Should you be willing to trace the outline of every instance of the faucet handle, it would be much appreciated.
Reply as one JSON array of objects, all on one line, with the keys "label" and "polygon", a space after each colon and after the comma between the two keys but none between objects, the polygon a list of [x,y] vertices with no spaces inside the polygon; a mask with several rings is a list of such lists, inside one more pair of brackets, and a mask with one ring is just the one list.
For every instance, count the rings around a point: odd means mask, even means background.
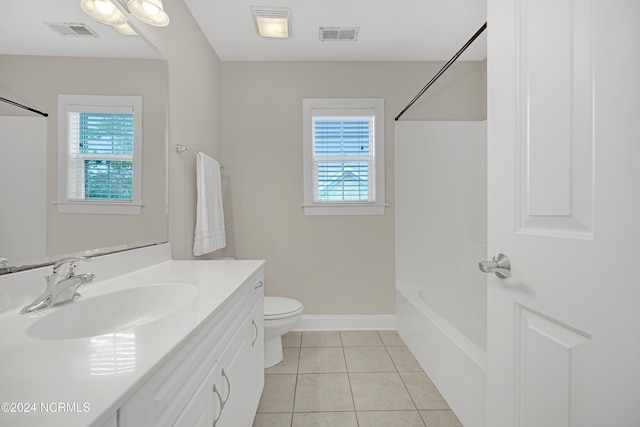
[{"label": "faucet handle", "polygon": [[55,263],[53,267],[53,273],[59,275],[67,276],[71,276],[74,274],[74,270],[78,261],[84,261],[88,262],[92,261],[95,257],[89,257],[79,256],[77,257],[68,257],[60,260]]}]

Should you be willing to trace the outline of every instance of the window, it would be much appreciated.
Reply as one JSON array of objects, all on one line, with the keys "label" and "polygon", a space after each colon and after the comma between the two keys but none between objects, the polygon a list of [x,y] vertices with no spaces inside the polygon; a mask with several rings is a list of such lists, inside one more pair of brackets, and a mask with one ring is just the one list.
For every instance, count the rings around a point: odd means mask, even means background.
[{"label": "window", "polygon": [[61,213],[106,213],[139,214],[141,206],[141,114],[142,102],[140,97],[130,96],[103,96],[59,95],[59,137],[58,208]]},{"label": "window", "polygon": [[385,206],[384,179],[384,104],[382,99],[303,99],[303,136],[304,202],[303,207],[306,215],[369,215],[383,214]]}]

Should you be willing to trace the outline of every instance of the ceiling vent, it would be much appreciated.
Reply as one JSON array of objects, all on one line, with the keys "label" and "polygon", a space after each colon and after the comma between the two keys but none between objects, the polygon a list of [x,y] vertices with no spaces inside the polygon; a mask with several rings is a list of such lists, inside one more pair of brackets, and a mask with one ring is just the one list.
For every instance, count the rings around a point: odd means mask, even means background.
[{"label": "ceiling vent", "polygon": [[85,24],[83,23],[59,23],[45,22],[43,23],[60,35],[66,37],[90,37],[97,38],[100,36]]},{"label": "ceiling vent", "polygon": [[360,27],[319,27],[319,41],[357,41],[359,31]]}]

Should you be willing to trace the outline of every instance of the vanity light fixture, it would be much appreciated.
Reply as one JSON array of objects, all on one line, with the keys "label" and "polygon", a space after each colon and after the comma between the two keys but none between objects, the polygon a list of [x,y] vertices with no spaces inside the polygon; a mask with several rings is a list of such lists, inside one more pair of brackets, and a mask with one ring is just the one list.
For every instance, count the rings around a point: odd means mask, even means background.
[{"label": "vanity light fixture", "polygon": [[111,0],[81,0],[81,7],[85,13],[93,19],[101,23],[114,26],[125,24],[127,20],[125,16],[116,6]]},{"label": "vanity light fixture", "polygon": [[84,12],[93,19],[104,24],[111,25],[115,30],[124,35],[136,35],[135,30],[127,23],[127,19],[122,10],[132,13],[139,20],[152,26],[163,27],[169,24],[169,18],[163,9],[162,0],[115,0],[120,4],[121,8],[117,7],[113,0],[81,0],[81,6]]},{"label": "vanity light fixture", "polygon": [[162,27],[167,26],[170,20],[163,8],[162,0],[129,0],[127,5],[133,15],[141,21],[153,26]]},{"label": "vanity light fixture", "polygon": [[256,21],[257,29],[260,36],[266,38],[289,38],[289,33],[291,10],[290,8],[280,7],[251,6],[251,8]]}]

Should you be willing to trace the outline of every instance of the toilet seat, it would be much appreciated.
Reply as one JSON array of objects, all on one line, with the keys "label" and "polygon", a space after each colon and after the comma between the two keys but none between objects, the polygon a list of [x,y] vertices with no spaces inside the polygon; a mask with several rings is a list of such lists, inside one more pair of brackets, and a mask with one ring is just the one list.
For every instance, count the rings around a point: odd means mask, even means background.
[{"label": "toilet seat", "polygon": [[300,313],[303,309],[302,304],[298,301],[293,299],[280,297],[264,297],[264,320],[275,320],[294,316]]}]

